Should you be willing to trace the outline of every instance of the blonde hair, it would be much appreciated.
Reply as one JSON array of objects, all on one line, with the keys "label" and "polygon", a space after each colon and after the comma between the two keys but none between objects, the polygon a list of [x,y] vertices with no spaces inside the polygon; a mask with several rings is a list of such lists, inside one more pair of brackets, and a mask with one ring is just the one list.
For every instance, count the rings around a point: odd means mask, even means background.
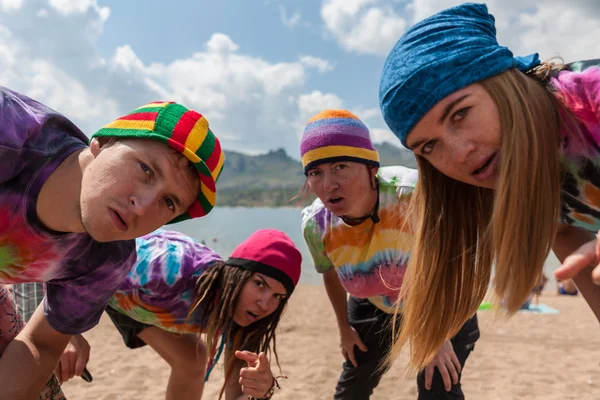
[{"label": "blonde hair", "polygon": [[418,183],[412,198],[410,214],[415,218],[415,241],[401,292],[403,302],[401,331],[393,333],[396,338],[387,362],[396,358],[404,346],[408,345],[410,359],[409,370],[419,370],[429,363],[445,340],[456,335],[464,323],[475,314],[489,287],[493,265],[495,269],[493,286],[496,304],[501,299],[509,313],[515,313],[528,297],[539,278],[556,233],[560,214],[560,104],[544,84],[548,77],[547,68],[538,68],[535,80],[516,70],[510,70],[480,82],[497,105],[502,129],[501,159],[496,191],[462,183],[445,176],[422,157],[417,156],[419,174]]}]

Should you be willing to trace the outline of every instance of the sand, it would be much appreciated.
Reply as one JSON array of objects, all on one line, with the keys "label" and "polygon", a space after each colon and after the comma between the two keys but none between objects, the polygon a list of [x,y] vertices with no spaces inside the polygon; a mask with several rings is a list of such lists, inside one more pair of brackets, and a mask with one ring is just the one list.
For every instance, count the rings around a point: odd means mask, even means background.
[{"label": "sand", "polygon": [[[467,399],[495,400],[522,399],[564,400],[569,399],[600,399],[600,328],[596,319],[581,296],[574,297],[558,296],[553,293],[544,293],[539,300],[561,312],[557,315],[538,315],[521,313],[509,319],[498,318],[489,312],[479,312],[481,336],[464,369],[462,383]],[[331,399],[341,369],[342,357],[339,351],[337,326],[323,286],[299,285],[291,300],[278,332],[278,350],[284,374],[290,377],[282,382],[282,388],[273,399]],[[91,359],[88,366],[94,377],[93,383],[86,383],[78,377],[64,384],[64,391],[69,400],[86,399],[104,400],[129,399],[163,399],[169,372],[169,366],[148,347],[135,350],[128,350],[108,317],[104,315],[98,327],[85,334],[92,347]],[[416,385],[414,377],[406,377],[403,373],[404,358],[400,358],[382,380],[371,399],[416,399]],[[222,369],[216,369],[206,387],[203,399],[216,399],[222,382]]]}]

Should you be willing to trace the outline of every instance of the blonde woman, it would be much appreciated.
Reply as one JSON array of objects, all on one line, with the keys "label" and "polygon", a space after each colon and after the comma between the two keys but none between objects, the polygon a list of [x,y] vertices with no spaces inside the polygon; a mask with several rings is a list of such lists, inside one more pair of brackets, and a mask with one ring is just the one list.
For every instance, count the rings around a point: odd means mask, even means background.
[{"label": "blonde woman", "polygon": [[485,5],[467,3],[441,12],[418,23],[404,34],[387,58],[380,82],[380,105],[387,124],[405,146],[416,153],[419,177],[412,204],[416,221],[416,241],[405,281],[407,298],[402,331],[392,354],[396,355],[408,342],[411,365],[416,368],[426,365],[443,342],[457,332],[465,321],[473,315],[488,289],[494,264],[494,292],[511,313],[517,311],[530,294],[542,272],[544,262],[551,248],[564,265],[555,275],[560,279],[572,277],[596,315],[600,318],[600,289],[591,279],[592,265],[597,264],[595,232],[600,228],[600,76],[599,60],[565,65],[540,63],[537,54],[515,58],[507,48],[499,46],[495,37],[494,17],[489,14]]},{"label": "blonde woman", "polygon": [[[302,229],[317,271],[323,275],[324,284],[337,319],[342,354],[346,360],[336,388],[334,400],[369,400],[384,371],[381,367],[392,345],[390,323],[412,245],[413,232],[406,229],[407,208],[417,177],[416,171],[403,167],[379,167],[379,157],[371,142],[368,128],[353,114],[345,110],[325,110],[312,118],[306,126],[301,142],[301,154],[307,186],[319,198],[302,212]],[[477,317],[473,315],[452,338],[445,341],[437,350],[435,358],[419,372],[417,383],[419,400],[464,399],[460,380],[463,368],[479,337]]]}]

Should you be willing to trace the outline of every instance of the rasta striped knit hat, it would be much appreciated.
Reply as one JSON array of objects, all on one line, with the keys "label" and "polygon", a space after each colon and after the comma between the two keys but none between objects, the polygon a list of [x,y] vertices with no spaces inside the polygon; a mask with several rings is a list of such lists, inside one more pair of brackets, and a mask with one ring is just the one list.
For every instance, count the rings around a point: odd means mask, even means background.
[{"label": "rasta striped knit hat", "polygon": [[320,164],[339,161],[351,161],[379,167],[379,156],[371,141],[369,130],[360,119],[350,112],[345,110],[325,110],[309,120],[301,140],[301,157],[305,175],[312,168]]},{"label": "rasta striped knit hat", "polygon": [[189,207],[187,211],[170,222],[173,223],[193,218],[201,217],[209,213],[216,203],[216,182],[223,168],[225,156],[219,141],[210,129],[207,119],[196,111],[189,110],[178,103],[168,102],[154,102],[138,108],[129,114],[117,119],[96,132],[92,137],[107,137],[153,139],[163,142],[182,154],[196,167],[201,184],[197,200]]}]

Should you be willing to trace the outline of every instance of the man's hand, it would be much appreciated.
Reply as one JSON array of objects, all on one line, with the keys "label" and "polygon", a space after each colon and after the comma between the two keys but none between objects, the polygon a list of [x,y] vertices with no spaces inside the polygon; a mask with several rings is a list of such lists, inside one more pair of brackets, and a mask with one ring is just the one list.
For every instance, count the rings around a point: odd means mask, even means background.
[{"label": "man's hand", "polygon": [[596,285],[600,285],[600,241],[595,239],[580,246],[577,250],[566,257],[563,262],[561,267],[554,272],[556,279],[561,280],[573,279],[578,275],[580,271],[589,266],[594,266],[593,270],[591,274],[591,278]]},{"label": "man's hand", "polygon": [[342,354],[346,360],[348,360],[355,366],[353,367],[358,367],[358,363],[355,356],[355,345],[360,350],[364,352],[368,350],[357,332],[352,326],[348,325],[347,328],[340,330],[340,346]]},{"label": "man's hand", "polygon": [[71,338],[62,355],[56,368],[55,372],[61,384],[76,376],[81,376],[89,360],[91,348],[86,339],[81,335],[74,335]]}]

